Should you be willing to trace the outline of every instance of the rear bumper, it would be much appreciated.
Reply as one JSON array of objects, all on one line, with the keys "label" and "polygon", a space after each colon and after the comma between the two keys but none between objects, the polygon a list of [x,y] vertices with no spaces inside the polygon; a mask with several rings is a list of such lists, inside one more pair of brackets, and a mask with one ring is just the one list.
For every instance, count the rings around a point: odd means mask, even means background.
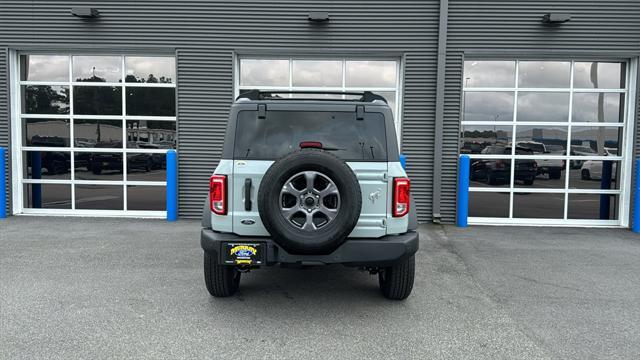
[{"label": "rear bumper", "polygon": [[418,232],[412,231],[403,234],[386,236],[379,238],[365,239],[367,238],[348,239],[340,247],[330,254],[324,255],[296,255],[288,253],[269,238],[263,237],[244,237],[233,234],[216,232],[210,229],[201,229],[201,245],[204,251],[214,253],[218,256],[223,242],[264,242],[266,246],[266,265],[285,264],[316,265],[337,264],[348,266],[390,266],[411,256],[418,251],[419,237]]}]

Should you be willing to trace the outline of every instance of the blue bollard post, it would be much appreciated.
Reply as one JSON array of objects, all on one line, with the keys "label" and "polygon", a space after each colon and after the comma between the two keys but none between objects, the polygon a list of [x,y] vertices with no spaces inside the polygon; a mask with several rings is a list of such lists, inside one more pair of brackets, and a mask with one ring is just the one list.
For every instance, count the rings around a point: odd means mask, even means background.
[{"label": "blue bollard post", "polygon": [[6,210],[7,204],[6,181],[6,152],[4,147],[0,147],[0,219],[4,219],[7,217]]},{"label": "blue bollard post", "polygon": [[167,221],[176,221],[178,217],[178,194],[177,171],[177,154],[175,150],[172,149],[167,151],[166,156],[166,180],[167,184],[166,195]]},{"label": "blue bollard post", "polygon": [[[601,189],[606,190],[611,189],[612,175],[612,161],[604,160],[606,161],[602,161],[601,182]],[[610,218],[610,200],[611,196],[608,194],[600,194],[600,201],[599,218],[602,220],[606,220]]]},{"label": "blue bollard post", "polygon": [[[32,154],[31,163],[32,179],[42,179],[42,153],[39,151],[34,151],[30,153]],[[42,185],[35,183],[31,184],[32,196],[32,208],[42,208]],[[50,163],[54,162],[51,159]],[[53,171],[52,169],[47,171]]]},{"label": "blue bollard post", "polygon": [[633,212],[632,231],[636,233],[640,233],[640,159],[635,160],[635,176],[634,193]]},{"label": "blue bollard post", "polygon": [[462,155],[459,160],[458,184],[457,205],[457,219],[456,223],[458,227],[467,227],[468,223],[469,190],[470,159],[468,155]]},{"label": "blue bollard post", "polygon": [[405,169],[406,171],[406,155],[402,154],[400,154],[399,157],[401,165],[404,171]]}]

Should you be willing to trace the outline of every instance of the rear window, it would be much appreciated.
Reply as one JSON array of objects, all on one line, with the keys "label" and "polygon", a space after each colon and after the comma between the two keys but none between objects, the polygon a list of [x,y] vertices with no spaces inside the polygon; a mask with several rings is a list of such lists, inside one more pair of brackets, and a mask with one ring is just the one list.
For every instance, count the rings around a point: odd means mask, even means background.
[{"label": "rear window", "polygon": [[338,112],[266,111],[266,119],[258,119],[256,111],[241,111],[238,115],[235,140],[234,159],[257,160],[275,160],[289,153],[299,149],[302,142],[320,142],[323,148],[346,161],[387,161],[385,121],[382,113],[365,113],[364,120],[356,120],[356,112]]}]

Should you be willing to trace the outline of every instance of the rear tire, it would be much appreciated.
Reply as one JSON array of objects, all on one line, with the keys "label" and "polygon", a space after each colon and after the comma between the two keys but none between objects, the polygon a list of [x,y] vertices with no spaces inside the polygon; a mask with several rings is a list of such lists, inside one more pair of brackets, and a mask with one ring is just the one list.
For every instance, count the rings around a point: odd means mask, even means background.
[{"label": "rear tire", "polygon": [[231,266],[219,265],[215,256],[205,251],[204,254],[204,276],[207,289],[212,296],[217,297],[226,297],[231,296],[238,290],[241,274],[235,267]]},{"label": "rear tire", "polygon": [[394,300],[405,300],[411,293],[413,286],[415,274],[415,255],[412,255],[411,257],[395,265],[381,269],[379,276],[379,282],[381,291],[384,297]]},{"label": "rear tire", "polygon": [[560,179],[561,177],[561,170],[551,170],[548,175],[549,177],[549,179]]},{"label": "rear tire", "polygon": [[582,180],[589,180],[591,179],[589,170],[587,169],[583,169],[581,172],[581,176]]}]

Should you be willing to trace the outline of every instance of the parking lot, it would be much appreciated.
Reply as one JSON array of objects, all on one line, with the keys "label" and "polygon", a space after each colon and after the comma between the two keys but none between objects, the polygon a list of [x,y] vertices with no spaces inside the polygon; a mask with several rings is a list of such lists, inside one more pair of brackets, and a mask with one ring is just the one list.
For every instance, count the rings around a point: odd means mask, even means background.
[{"label": "parking lot", "polygon": [[183,220],[173,223],[156,220],[30,217],[12,217],[0,223],[0,358],[264,358],[576,358],[637,358],[640,350],[640,237],[626,230],[604,229],[477,227],[461,229],[450,226],[422,226],[414,292],[406,302],[393,302],[380,297],[375,276],[338,266],[303,269],[267,268],[244,275],[239,295],[225,299],[211,299],[204,287],[198,222]]}]

